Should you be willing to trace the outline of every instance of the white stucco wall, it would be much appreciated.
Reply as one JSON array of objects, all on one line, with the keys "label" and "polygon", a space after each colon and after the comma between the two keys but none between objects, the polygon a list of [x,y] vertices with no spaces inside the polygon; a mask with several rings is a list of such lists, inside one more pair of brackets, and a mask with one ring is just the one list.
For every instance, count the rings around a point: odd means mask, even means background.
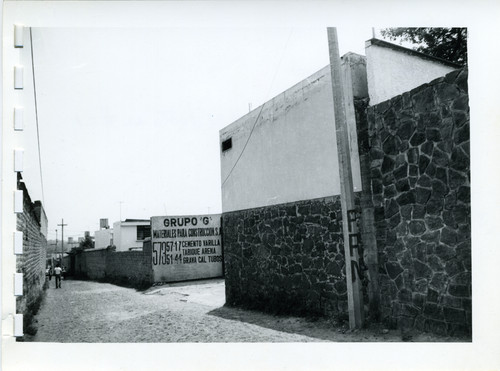
[{"label": "white stucco wall", "polygon": [[365,53],[366,51],[367,67],[368,86],[370,101],[370,105],[375,105],[447,74],[457,68],[413,54],[409,51],[404,52],[403,48],[391,48],[386,42],[378,40],[369,40],[366,43]]},{"label": "white stucco wall", "polygon": [[116,248],[121,245],[121,222],[117,222],[113,223],[113,243]]},{"label": "white stucco wall", "polygon": [[127,251],[131,248],[143,248],[143,240],[137,240],[137,225],[146,226],[150,226],[150,221],[140,222],[121,222],[115,222],[113,225],[113,242],[116,247],[116,251]]},{"label": "white stucco wall", "polygon": [[113,229],[100,229],[102,230],[95,231],[94,236],[95,240],[95,247],[96,249],[101,248],[105,248],[109,246],[111,241],[113,238]]},{"label": "white stucco wall", "polygon": [[[232,138],[232,148],[221,153],[222,211],[225,212],[330,196],[340,194],[339,174],[330,68],[328,66],[269,101],[220,131],[220,142]],[[353,170],[354,191],[361,190],[359,159],[355,129],[351,127],[351,162]],[[262,112],[246,147],[237,164],[230,173],[244,147],[262,107]],[[358,95],[364,90],[358,86],[354,94]]]}]

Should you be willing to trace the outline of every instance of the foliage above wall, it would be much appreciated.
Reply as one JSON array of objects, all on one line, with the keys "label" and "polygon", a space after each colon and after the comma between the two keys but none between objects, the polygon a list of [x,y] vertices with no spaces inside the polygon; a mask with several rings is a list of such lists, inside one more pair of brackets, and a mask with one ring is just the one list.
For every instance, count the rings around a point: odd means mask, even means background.
[{"label": "foliage above wall", "polygon": [[380,31],[382,36],[390,40],[403,41],[409,42],[415,44],[414,49],[420,52],[452,62],[462,65],[467,65],[467,28],[387,28]]}]

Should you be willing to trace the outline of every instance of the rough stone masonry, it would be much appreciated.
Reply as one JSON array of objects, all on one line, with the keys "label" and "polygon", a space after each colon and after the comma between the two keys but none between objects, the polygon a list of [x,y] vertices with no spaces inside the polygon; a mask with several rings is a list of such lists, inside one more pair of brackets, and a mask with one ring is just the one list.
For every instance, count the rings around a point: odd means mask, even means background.
[{"label": "rough stone masonry", "polygon": [[395,326],[423,330],[452,335],[471,335],[471,255],[469,114],[466,70],[457,70],[443,77],[367,109],[370,140],[371,180],[379,254],[381,302],[382,319]]},{"label": "rough stone masonry", "polygon": [[232,212],[223,214],[223,238],[225,261],[226,293],[226,304],[231,305],[239,305],[249,308],[256,308],[279,313],[289,313],[307,315],[345,316],[347,312],[347,291],[345,273],[345,263],[341,222],[342,218],[340,200],[339,196],[329,197]]},{"label": "rough stone masonry", "polygon": [[[457,71],[365,110],[366,102],[357,102],[358,139],[362,158],[365,163],[362,167],[364,189],[357,202],[362,206],[361,231],[372,231],[369,220],[374,220],[376,247],[366,261],[369,270],[364,272],[365,308],[369,319],[380,318],[391,327],[423,330],[445,335],[471,335],[471,275],[470,164],[469,117],[466,69]],[[342,245],[340,197],[333,197],[224,213],[223,218],[226,289],[227,304],[280,312],[337,316],[347,316],[345,265]],[[363,212],[373,208],[367,217]]]}]

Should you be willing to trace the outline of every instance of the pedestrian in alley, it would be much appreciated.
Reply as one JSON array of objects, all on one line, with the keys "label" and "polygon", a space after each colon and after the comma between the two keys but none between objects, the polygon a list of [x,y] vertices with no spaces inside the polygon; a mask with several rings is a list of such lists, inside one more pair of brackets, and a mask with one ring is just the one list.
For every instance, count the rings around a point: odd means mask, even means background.
[{"label": "pedestrian in alley", "polygon": [[62,269],[58,263],[54,269],[55,281],[56,285],[56,289],[59,288],[61,288],[61,281]]}]

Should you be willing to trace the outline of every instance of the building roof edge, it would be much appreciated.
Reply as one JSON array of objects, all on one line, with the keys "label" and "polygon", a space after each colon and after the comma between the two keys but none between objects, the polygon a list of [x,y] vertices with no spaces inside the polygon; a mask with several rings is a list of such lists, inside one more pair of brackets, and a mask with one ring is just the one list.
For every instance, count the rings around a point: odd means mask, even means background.
[{"label": "building roof edge", "polygon": [[401,52],[425,59],[445,65],[452,68],[458,69],[463,67],[462,65],[448,61],[444,59],[436,57],[408,48],[382,40],[376,38],[372,38],[365,42],[365,48],[374,45],[389,48]]}]

